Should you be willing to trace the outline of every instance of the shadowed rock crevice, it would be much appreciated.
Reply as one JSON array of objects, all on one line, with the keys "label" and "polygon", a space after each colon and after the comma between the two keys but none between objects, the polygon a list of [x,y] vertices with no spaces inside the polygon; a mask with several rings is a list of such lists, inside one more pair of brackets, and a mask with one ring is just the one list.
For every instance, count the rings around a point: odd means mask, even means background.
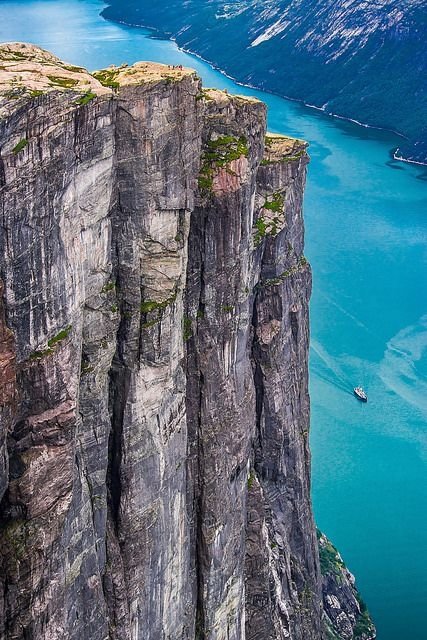
[{"label": "shadowed rock crevice", "polygon": [[122,365],[114,365],[109,373],[110,379],[110,393],[111,432],[109,436],[108,453],[107,486],[109,494],[111,513],[116,533],[119,527],[121,493],[122,495],[121,478],[122,443],[123,431],[123,421],[125,408],[129,392],[130,378],[130,372]]}]

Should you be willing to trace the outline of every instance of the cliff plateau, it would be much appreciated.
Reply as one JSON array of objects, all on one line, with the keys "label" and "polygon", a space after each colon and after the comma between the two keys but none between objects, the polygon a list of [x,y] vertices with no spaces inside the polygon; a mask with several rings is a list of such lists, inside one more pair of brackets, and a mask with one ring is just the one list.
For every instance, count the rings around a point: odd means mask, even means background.
[{"label": "cliff plateau", "polygon": [[305,142],[265,133],[265,106],[258,101],[203,88],[194,71],[150,63],[110,68],[91,74],[31,45],[15,43],[0,46],[0,635],[3,640],[190,640],[343,639],[375,637],[373,625],[335,548],[314,527],[310,503],[309,400],[307,383],[308,315],[311,275],[303,250],[302,204],[307,158]]}]

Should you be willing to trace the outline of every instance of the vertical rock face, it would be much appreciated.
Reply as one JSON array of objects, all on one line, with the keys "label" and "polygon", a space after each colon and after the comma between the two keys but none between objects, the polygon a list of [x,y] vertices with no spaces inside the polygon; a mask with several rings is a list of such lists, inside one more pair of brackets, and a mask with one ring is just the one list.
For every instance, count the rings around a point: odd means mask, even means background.
[{"label": "vertical rock face", "polygon": [[248,638],[283,638],[287,637],[320,638],[320,612],[317,558],[310,499],[310,465],[308,444],[309,404],[307,380],[308,322],[308,304],[311,288],[311,274],[303,254],[303,228],[301,209],[307,158],[304,145],[297,142],[292,144],[277,137],[268,137],[265,158],[258,172],[258,205],[257,228],[258,238],[264,231],[265,237],[259,248],[260,270],[253,312],[254,335],[252,351],[255,370],[256,408],[256,433],[253,464],[249,482],[248,553],[247,563],[248,617]]},{"label": "vertical rock face", "polygon": [[261,159],[265,124],[265,107],[259,103],[212,91],[205,95],[206,106],[199,199],[191,221],[186,298],[186,333],[189,368],[188,387],[188,414],[192,468],[196,494],[193,509],[197,555],[198,616],[197,629],[200,637],[232,640],[244,637],[244,568],[247,483],[252,443],[255,433],[255,395],[251,357],[251,331],[253,277],[252,232],[254,198],[256,185],[256,169]]},{"label": "vertical rock face", "polygon": [[[321,639],[323,632],[322,590],[316,536],[311,514],[309,480],[307,363],[310,272],[304,257],[301,207],[307,159],[304,142],[265,135],[265,107],[257,101],[202,89],[193,71],[140,63],[90,74],[32,46],[15,44],[0,46],[0,194],[0,635],[2,639],[156,640]],[[339,593],[327,578],[323,582],[339,602]],[[351,628],[361,610],[356,602],[356,615],[347,615]],[[329,630],[340,629],[330,614]]]}]

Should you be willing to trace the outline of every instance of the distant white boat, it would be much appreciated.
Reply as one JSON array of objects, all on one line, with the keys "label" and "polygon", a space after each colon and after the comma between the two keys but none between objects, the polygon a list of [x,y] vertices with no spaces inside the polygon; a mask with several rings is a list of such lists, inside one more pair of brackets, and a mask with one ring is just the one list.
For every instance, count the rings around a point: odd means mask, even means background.
[{"label": "distant white boat", "polygon": [[363,388],[359,386],[354,388],[354,393],[357,398],[361,401],[363,402],[367,402],[367,395],[363,389]]}]

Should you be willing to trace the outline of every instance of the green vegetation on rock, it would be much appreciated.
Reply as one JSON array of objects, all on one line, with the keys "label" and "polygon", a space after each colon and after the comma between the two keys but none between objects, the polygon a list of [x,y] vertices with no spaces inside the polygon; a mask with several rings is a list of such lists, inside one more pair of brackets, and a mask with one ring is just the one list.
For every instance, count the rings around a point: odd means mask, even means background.
[{"label": "green vegetation on rock", "polygon": [[81,73],[86,73],[86,70],[82,67],[71,65],[63,65],[64,69],[65,69],[72,72]]},{"label": "green vegetation on rock", "polygon": [[3,50],[0,55],[0,60],[9,61],[21,61],[27,59],[27,56],[17,51],[7,51]]},{"label": "green vegetation on rock", "polygon": [[360,610],[360,614],[357,619],[356,624],[353,630],[353,640],[361,640],[365,638],[371,637],[374,631],[374,626],[370,617],[367,607],[365,603],[358,592],[356,592],[356,598],[359,604]]},{"label": "green vegetation on rock", "polygon": [[52,85],[63,87],[61,88],[71,88],[75,87],[78,83],[79,81],[76,79],[66,77],[62,77],[58,76],[49,75],[47,76]]},{"label": "green vegetation on rock", "polygon": [[353,630],[353,640],[361,640],[372,637],[372,635],[374,628],[368,612],[367,610],[364,610],[357,619],[355,626]]},{"label": "green vegetation on rock", "polygon": [[143,328],[148,328],[153,326],[162,320],[163,315],[165,310],[175,302],[177,297],[177,292],[175,292],[170,296],[163,301],[147,300],[143,301],[140,306],[140,310],[142,314],[146,316],[146,321],[142,325]]},{"label": "green vegetation on rock", "polygon": [[261,243],[263,239],[268,233],[267,229],[268,229],[267,223],[261,215],[255,222],[254,226],[255,228],[254,241],[256,248]]},{"label": "green vegetation on rock", "polygon": [[0,536],[2,539],[2,543],[7,549],[12,560],[16,562],[24,558],[26,554],[26,541],[27,537],[26,522],[22,520],[13,520],[3,525],[0,529]]},{"label": "green vegetation on rock", "polygon": [[319,543],[319,553],[320,565],[322,576],[331,573],[339,577],[340,577],[345,566],[337,550],[329,540],[318,531],[317,535]]},{"label": "green vegetation on rock", "polygon": [[39,360],[45,357],[54,353],[54,349],[48,348],[47,348],[43,350],[37,350],[31,353],[30,356],[30,360]]},{"label": "green vegetation on rock", "polygon": [[196,96],[196,101],[204,100],[211,101],[213,100],[213,98],[209,93],[207,90],[201,90]]},{"label": "green vegetation on rock", "polygon": [[116,79],[118,75],[118,69],[105,69],[103,70],[96,71],[92,73],[92,76],[100,82],[104,86],[109,87],[115,89],[119,88],[120,84]]},{"label": "green vegetation on rock", "polygon": [[86,92],[83,96],[76,100],[76,104],[81,106],[87,104],[96,97],[96,94],[90,91]]},{"label": "green vegetation on rock", "polygon": [[283,283],[285,279],[296,274],[305,268],[308,263],[307,259],[302,255],[298,260],[296,264],[284,271],[275,278],[267,279],[260,282],[258,286],[261,287],[277,286]]},{"label": "green vegetation on rock", "polygon": [[67,327],[62,330],[56,335],[48,341],[48,347],[51,348],[67,338],[73,326],[69,325]]},{"label": "green vegetation on rock", "polygon": [[183,321],[183,339],[185,342],[189,340],[192,336],[192,322],[190,317],[186,316],[184,316]]},{"label": "green vegetation on rock", "polygon": [[255,473],[252,469],[248,477],[247,486],[248,490],[251,490],[252,487],[254,482],[255,477]]},{"label": "green vegetation on rock", "polygon": [[13,148],[12,152],[16,155],[17,154],[25,148],[28,144],[28,140],[27,139],[23,139],[18,142],[18,144]]},{"label": "green vegetation on rock", "polygon": [[279,192],[272,193],[271,199],[266,199],[263,205],[263,208],[272,211],[276,213],[283,213],[284,207],[284,198],[283,194]]},{"label": "green vegetation on rock", "polygon": [[57,346],[61,342],[67,338],[73,326],[69,325],[53,337],[47,341],[48,347],[42,350],[37,350],[31,353],[30,360],[39,360],[54,353]]},{"label": "green vegetation on rock", "polygon": [[[279,225],[283,224],[284,202],[284,198],[283,194],[279,192],[274,192],[271,197],[266,199],[261,208],[267,211],[278,214],[272,218],[260,215],[254,224],[255,229],[254,236],[254,243],[257,248],[265,236],[269,235],[275,237],[280,230]],[[278,216],[282,215],[282,219]]]},{"label": "green vegetation on rock", "polygon": [[101,292],[103,294],[104,294],[114,290],[116,286],[114,281],[109,281],[102,287]]},{"label": "green vegetation on rock", "polygon": [[212,189],[214,176],[218,169],[225,167],[231,173],[233,172],[227,167],[231,162],[238,159],[243,156],[247,157],[249,153],[247,139],[243,136],[238,137],[227,135],[211,140],[206,143],[202,158],[202,165],[200,171],[198,183],[199,188],[202,193],[209,193]]},{"label": "green vegetation on rock", "polygon": [[[281,163],[286,163],[299,160],[305,153],[305,145],[303,141],[295,139],[295,140],[282,136],[277,135],[275,136],[265,136],[265,146],[266,156],[261,161],[260,166],[266,166]],[[279,145],[283,145],[284,142],[292,143],[292,149],[289,144],[281,149]]]}]

